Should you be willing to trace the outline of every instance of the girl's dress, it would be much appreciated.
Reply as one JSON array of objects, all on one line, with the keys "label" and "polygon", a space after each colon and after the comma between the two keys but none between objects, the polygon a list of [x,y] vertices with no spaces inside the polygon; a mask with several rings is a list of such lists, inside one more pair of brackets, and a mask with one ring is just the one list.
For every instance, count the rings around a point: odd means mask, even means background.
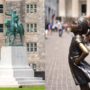
[{"label": "girl's dress", "polygon": [[80,48],[79,44],[81,43],[85,45],[85,43],[84,43],[82,38],[80,36],[78,37],[79,36],[74,36],[72,39],[71,44],[69,50],[69,57],[68,55],[69,64],[73,78],[77,86],[78,85],[83,85],[88,83],[89,81],[90,83],[90,65],[84,60],[81,61],[79,65],[75,64],[75,60],[78,59],[83,52]]}]

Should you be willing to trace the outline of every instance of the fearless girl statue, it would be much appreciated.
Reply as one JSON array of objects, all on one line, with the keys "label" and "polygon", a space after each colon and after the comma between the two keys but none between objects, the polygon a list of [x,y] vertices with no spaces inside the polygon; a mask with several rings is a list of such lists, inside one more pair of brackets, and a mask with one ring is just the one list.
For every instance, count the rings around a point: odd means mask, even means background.
[{"label": "fearless girl statue", "polygon": [[81,90],[90,90],[90,88],[88,84],[90,81],[90,65],[86,62],[85,58],[88,56],[89,52],[89,50],[86,45],[88,43],[90,43],[90,33],[89,29],[88,31],[89,27],[87,20],[85,18],[81,18],[79,21],[79,23],[71,26],[73,28],[74,28],[72,32],[74,33],[74,37],[72,38],[71,45],[70,44],[68,59],[71,72],[76,85],[79,85]]}]

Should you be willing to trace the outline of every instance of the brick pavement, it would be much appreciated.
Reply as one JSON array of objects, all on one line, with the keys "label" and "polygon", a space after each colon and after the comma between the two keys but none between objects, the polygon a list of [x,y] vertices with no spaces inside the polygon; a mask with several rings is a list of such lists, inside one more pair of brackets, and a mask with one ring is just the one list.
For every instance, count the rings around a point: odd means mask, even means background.
[{"label": "brick pavement", "polygon": [[69,47],[72,36],[72,35],[70,32],[69,34],[65,32],[66,33],[64,33],[62,38],[58,37],[58,33],[57,32],[53,32],[55,33],[52,33],[52,35],[49,35],[47,40],[45,41],[46,43],[46,48],[45,46],[46,50],[46,86],[47,90],[80,90],[78,86],[76,86],[71,75],[71,74],[68,63],[68,55]]}]

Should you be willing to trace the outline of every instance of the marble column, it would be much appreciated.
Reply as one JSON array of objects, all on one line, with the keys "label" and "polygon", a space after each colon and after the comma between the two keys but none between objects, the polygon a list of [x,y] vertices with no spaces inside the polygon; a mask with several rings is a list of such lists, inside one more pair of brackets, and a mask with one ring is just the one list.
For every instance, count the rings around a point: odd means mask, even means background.
[{"label": "marble column", "polygon": [[90,0],[86,0],[87,4],[87,16],[90,16]]},{"label": "marble column", "polygon": [[79,0],[72,0],[72,17],[76,18],[79,17],[79,9],[80,11],[79,6]]},{"label": "marble column", "polygon": [[66,17],[66,0],[59,0],[59,16],[64,17]]}]

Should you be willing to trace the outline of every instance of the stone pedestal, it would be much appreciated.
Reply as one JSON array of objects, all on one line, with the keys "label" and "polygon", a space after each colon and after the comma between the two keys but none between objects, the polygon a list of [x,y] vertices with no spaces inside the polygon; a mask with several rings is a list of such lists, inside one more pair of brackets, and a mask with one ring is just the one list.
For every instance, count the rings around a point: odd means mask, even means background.
[{"label": "stone pedestal", "polygon": [[40,85],[44,84],[43,80],[40,78],[38,78],[34,77],[34,72],[32,68],[28,65],[27,56],[26,48],[22,46],[15,47],[9,46],[5,47],[2,47],[1,50],[1,54],[0,69],[0,87],[18,87],[22,85]]}]

